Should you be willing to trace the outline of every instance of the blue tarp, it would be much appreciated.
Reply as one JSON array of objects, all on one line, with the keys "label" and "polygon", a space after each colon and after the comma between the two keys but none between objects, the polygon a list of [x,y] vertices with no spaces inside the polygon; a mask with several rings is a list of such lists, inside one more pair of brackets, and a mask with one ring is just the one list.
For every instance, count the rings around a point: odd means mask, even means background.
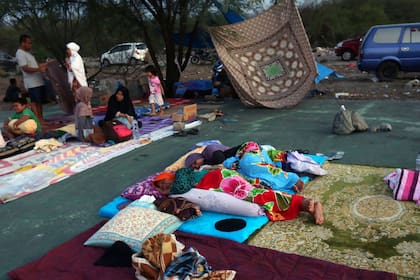
[{"label": "blue tarp", "polygon": [[332,76],[338,78],[342,78],[345,76],[336,73],[331,69],[320,63],[317,63],[318,75],[314,80],[317,85],[321,80],[328,78],[326,77],[328,77]]},{"label": "blue tarp", "polygon": [[[211,49],[215,47],[214,46],[209,33],[203,30],[198,29],[200,30],[197,30],[197,33],[192,41],[192,48],[200,49],[207,48]],[[192,38],[192,34],[191,32],[189,33],[185,33],[184,35],[183,42],[180,41],[180,37],[179,33],[174,33],[173,36],[174,42],[178,45],[189,46],[190,42]]]}]

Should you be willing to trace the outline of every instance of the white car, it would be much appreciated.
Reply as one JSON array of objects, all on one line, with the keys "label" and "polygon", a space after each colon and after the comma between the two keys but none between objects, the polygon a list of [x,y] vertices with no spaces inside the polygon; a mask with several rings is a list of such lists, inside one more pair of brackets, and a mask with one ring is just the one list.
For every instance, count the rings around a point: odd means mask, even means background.
[{"label": "white car", "polygon": [[146,44],[139,42],[134,42],[132,43],[125,43],[119,44],[113,47],[109,50],[101,55],[100,61],[102,66],[106,67],[113,64],[129,64],[134,65],[140,61],[144,63],[146,55],[148,51]]}]

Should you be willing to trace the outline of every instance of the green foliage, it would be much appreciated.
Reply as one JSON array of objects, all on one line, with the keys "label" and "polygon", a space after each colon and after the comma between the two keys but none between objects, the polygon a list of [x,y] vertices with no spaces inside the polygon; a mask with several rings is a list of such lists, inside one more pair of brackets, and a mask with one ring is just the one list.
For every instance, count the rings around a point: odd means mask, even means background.
[{"label": "green foliage", "polygon": [[327,46],[331,47],[341,40],[358,36],[364,34],[371,26],[379,24],[386,24],[406,22],[414,22],[418,21],[418,15],[420,12],[420,5],[417,4],[418,0],[404,0],[400,1],[388,0],[327,0],[319,3],[300,7],[300,11],[310,42],[313,47],[322,46]]}]

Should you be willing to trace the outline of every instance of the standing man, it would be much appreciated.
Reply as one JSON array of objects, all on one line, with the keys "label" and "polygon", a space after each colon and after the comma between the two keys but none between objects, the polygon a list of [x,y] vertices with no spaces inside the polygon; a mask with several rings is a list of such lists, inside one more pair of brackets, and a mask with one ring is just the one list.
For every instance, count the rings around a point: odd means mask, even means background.
[{"label": "standing man", "polygon": [[41,123],[44,123],[43,114],[42,103],[45,97],[46,92],[44,80],[42,74],[46,69],[46,63],[38,64],[34,56],[30,52],[32,45],[32,40],[30,36],[24,34],[20,36],[19,42],[20,46],[16,53],[16,57],[18,64],[22,70],[23,76],[24,85],[28,92],[31,102],[31,108]]}]

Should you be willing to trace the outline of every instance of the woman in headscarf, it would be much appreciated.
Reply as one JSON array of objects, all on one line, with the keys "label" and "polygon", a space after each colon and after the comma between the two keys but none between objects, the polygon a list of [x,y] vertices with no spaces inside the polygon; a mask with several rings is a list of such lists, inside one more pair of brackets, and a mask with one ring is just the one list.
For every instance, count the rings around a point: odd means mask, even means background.
[{"label": "woman in headscarf", "polygon": [[109,98],[107,110],[104,121],[108,121],[110,120],[117,119],[131,129],[133,123],[133,119],[137,119],[137,118],[132,101],[129,95],[129,92],[127,88],[123,86],[119,86],[115,93]]},{"label": "woman in headscarf", "polygon": [[88,86],[83,60],[81,56],[79,55],[78,51],[80,50],[80,46],[73,42],[71,42],[66,45],[68,58],[66,58],[66,64],[68,72],[68,81],[74,93],[78,88],[82,87],[86,87]]}]

